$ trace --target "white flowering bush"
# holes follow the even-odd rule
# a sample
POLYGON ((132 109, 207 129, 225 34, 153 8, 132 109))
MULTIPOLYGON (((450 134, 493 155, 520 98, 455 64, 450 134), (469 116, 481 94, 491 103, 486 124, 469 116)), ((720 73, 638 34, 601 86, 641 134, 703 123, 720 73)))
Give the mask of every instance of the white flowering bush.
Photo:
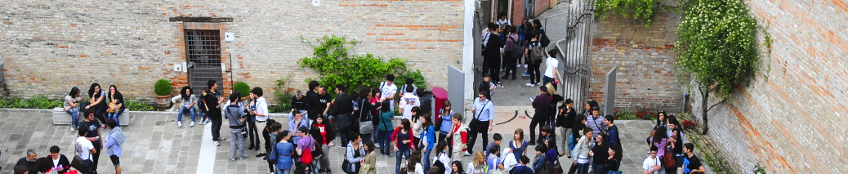
POLYGON ((758 26, 757 22, 751 15, 745 4, 740 0, 689 0, 680 2, 688 3, 684 10, 684 15, 679 26, 676 31, 678 38, 675 47, 678 59, 676 65, 703 87, 710 87, 717 97, 727 97, 735 84, 746 83, 754 76, 759 64, 759 58, 755 36, 758 26))

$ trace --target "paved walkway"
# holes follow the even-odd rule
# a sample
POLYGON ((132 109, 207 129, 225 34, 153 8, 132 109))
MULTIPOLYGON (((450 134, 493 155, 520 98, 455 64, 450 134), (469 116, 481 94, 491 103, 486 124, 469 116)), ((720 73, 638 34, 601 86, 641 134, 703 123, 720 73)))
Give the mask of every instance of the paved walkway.
MULTIPOLYGON (((124 146, 124 156, 121 160, 124 173, 207 173, 201 169, 209 169, 221 173, 267 173, 268 169, 267 163, 259 158, 253 157, 257 151, 246 151, 250 157, 246 160, 229 161, 229 141, 222 141, 220 146, 212 146, 211 137, 203 125, 191 127, 176 128, 175 113, 159 112, 131 112, 132 124, 122 128, 128 139, 124 146), (214 153, 200 153, 210 147, 214 153)), ((2 173, 10 173, 16 161, 25 156, 25 151, 30 148, 36 149, 38 156, 46 156, 50 146, 57 145, 62 148, 61 154, 72 156, 72 142, 76 134, 69 130, 67 125, 52 125, 51 113, 37 110, 0 110, 0 131, 3 135, 0 145, 3 149, 0 164, 3 168, 2 173)), ((622 168, 627 173, 637 173, 642 160, 645 156, 642 141, 650 127, 650 121, 620 121, 619 125, 623 133, 621 136, 626 152, 622 168)), ((513 121, 496 127, 492 133, 500 133, 509 138, 515 128, 521 128, 528 132, 529 118, 517 118, 513 121)), ((393 173, 395 157, 378 156, 379 173, 393 173)), ((344 152, 342 148, 331 148, 332 170, 337 173, 341 172, 339 168, 344 152)), ((511 118, 518 107, 496 107, 498 121, 511 118)), ((108 158, 102 153, 99 171, 105 173, 114 173, 108 158)), ((566 165, 572 161, 564 157, 559 160, 566 165)), ((482 150, 482 143, 477 143, 475 150, 482 150)), ((463 157, 461 161, 468 161, 471 157, 463 157)), ((271 116, 275 119, 286 120, 285 118, 271 116)), ((228 134, 222 130, 222 135, 228 138, 228 134)), ((533 153, 528 153, 529 158, 533 159, 533 153)), ((340 143, 337 137, 336 144, 340 143)))

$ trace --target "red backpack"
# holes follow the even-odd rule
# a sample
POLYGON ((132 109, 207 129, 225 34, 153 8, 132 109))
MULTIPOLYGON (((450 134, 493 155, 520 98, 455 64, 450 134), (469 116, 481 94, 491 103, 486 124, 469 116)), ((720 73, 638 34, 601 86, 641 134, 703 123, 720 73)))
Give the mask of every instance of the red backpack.
POLYGON ((309 164, 314 160, 313 156, 311 152, 311 148, 310 147, 306 147, 302 152, 303 152, 301 158, 300 157, 300 162, 301 162, 308 165, 309 164))

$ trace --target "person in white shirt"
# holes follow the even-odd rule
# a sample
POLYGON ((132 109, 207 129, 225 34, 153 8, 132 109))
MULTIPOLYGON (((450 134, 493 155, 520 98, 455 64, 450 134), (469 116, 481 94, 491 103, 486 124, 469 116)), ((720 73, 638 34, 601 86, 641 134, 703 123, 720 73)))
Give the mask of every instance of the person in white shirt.
POLYGON ((414 95, 414 90, 412 86, 407 86, 407 89, 403 89, 406 91, 401 99, 399 104, 399 108, 402 113, 402 119, 408 119, 412 120, 413 115, 412 114, 412 108, 420 106, 419 98, 418 97, 414 95))
POLYGON ((386 81, 380 84, 381 96, 381 101, 384 100, 389 100, 390 106, 389 105, 390 110, 394 111, 394 107, 395 101, 394 99, 396 95, 398 89, 396 85, 393 83, 396 77, 392 74, 388 74, 386 77, 386 81))
MULTIPOLYGON (((268 107, 266 99, 263 96, 263 90, 259 87, 254 87, 250 92, 249 98, 253 99, 249 105, 250 116, 248 116, 247 125, 250 147, 249 145, 248 150, 254 149, 259 150, 261 146, 260 137, 261 135, 259 130, 265 129, 266 124, 265 124, 268 119, 268 107)), ((268 146, 266 149, 270 149, 268 146)))
POLYGON ((78 129, 78 137, 75 141, 74 143, 77 154, 83 161, 83 164, 88 167, 89 166, 93 164, 92 158, 91 154, 98 152, 97 151, 90 140, 86 138, 86 135, 88 131, 87 129, 78 129))
POLYGON ((559 61, 556 59, 557 55, 560 51, 556 48, 551 50, 548 53, 549 57, 545 60, 546 68, 543 79, 543 85, 549 83, 551 83, 554 88, 556 89, 559 82, 557 77, 559 77, 558 71, 557 69, 559 61))
POLYGON ((651 146, 650 151, 650 156, 644 160, 642 167, 643 169, 643 174, 659 174, 664 173, 663 168, 661 163, 661 159, 657 158, 658 148, 655 146, 651 146))
POLYGON ((507 14, 502 12, 502 13, 499 14, 498 19, 496 24, 498 24, 500 28, 504 28, 506 26, 512 26, 508 18, 507 20, 507 14))

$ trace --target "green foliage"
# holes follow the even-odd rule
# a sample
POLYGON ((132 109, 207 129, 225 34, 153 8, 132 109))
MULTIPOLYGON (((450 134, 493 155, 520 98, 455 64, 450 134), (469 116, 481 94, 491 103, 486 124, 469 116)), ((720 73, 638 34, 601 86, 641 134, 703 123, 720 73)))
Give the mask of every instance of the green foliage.
POLYGON ((0 108, 19 108, 42 109, 52 109, 55 107, 63 107, 63 100, 59 99, 55 100, 52 100, 44 96, 39 95, 35 95, 28 99, 15 98, 7 99, 0 99, 0 108))
POLYGON ((603 19, 609 16, 609 12, 612 12, 623 15, 625 17, 631 17, 634 19, 640 20, 647 25, 651 24, 653 18, 660 7, 665 7, 656 0, 597 0, 595 5, 596 9, 596 14, 598 14, 599 19, 603 19))
MULTIPOLYGON (((413 84, 419 88, 422 89, 427 89, 427 85, 426 85, 424 77, 420 70, 413 70, 415 71, 409 70, 411 71, 406 71, 402 73, 401 73, 395 78, 396 80, 395 82, 399 88, 405 84, 406 79, 409 78, 413 79, 413 84)), ((406 90, 404 89, 398 89, 401 90, 406 90)))
POLYGON ((155 94, 159 96, 163 96, 170 95, 172 92, 173 91, 172 86, 168 80, 164 79, 160 79, 155 83, 154 90, 155 94))
POLYGON ((291 88, 287 85, 292 76, 290 75, 286 77, 275 81, 274 94, 274 98, 277 104, 269 108, 270 112, 275 113, 288 112, 291 108, 291 99, 293 95, 294 88, 291 88))
POLYGON ((753 169, 752 168, 751 174, 767 174, 767 173, 765 169, 762 165, 762 164, 757 163, 753 169))
POLYGON ((683 71, 680 77, 685 79, 693 78, 701 90, 714 92, 717 97, 727 98, 735 84, 746 84, 754 77, 759 65, 759 58, 756 40, 757 22, 751 15, 745 4, 740 0, 682 0, 681 3, 685 5, 684 15, 677 30, 678 40, 675 44, 675 49, 678 59, 676 65, 683 71))
POLYGON ((631 111, 625 110, 621 111, 617 109, 614 109, 615 114, 614 116, 616 120, 652 120, 656 119, 656 113, 649 108, 645 107, 641 107, 643 108, 640 108, 635 111, 631 111))
POLYGON ((149 104, 146 102, 138 100, 128 99, 122 104, 128 109, 131 111, 153 111, 155 110, 154 106, 149 104))
POLYGON ((336 95, 332 89, 338 84, 342 84, 349 89, 358 89, 354 87, 361 85, 375 87, 382 81, 387 74, 406 71, 408 66, 404 60, 397 58, 390 58, 386 63, 382 57, 367 53, 363 55, 352 54, 348 52, 356 45, 356 40, 349 40, 344 37, 333 36, 325 36, 320 39, 316 39, 318 44, 310 44, 314 50, 313 57, 304 57, 298 62, 301 67, 309 68, 319 73, 320 77, 319 82, 323 85, 328 87, 327 92, 332 95, 336 95))
POLYGON ((250 91, 250 87, 247 83, 243 82, 238 82, 234 84, 233 88, 234 90, 239 92, 240 97, 245 97, 249 95, 250 91))

